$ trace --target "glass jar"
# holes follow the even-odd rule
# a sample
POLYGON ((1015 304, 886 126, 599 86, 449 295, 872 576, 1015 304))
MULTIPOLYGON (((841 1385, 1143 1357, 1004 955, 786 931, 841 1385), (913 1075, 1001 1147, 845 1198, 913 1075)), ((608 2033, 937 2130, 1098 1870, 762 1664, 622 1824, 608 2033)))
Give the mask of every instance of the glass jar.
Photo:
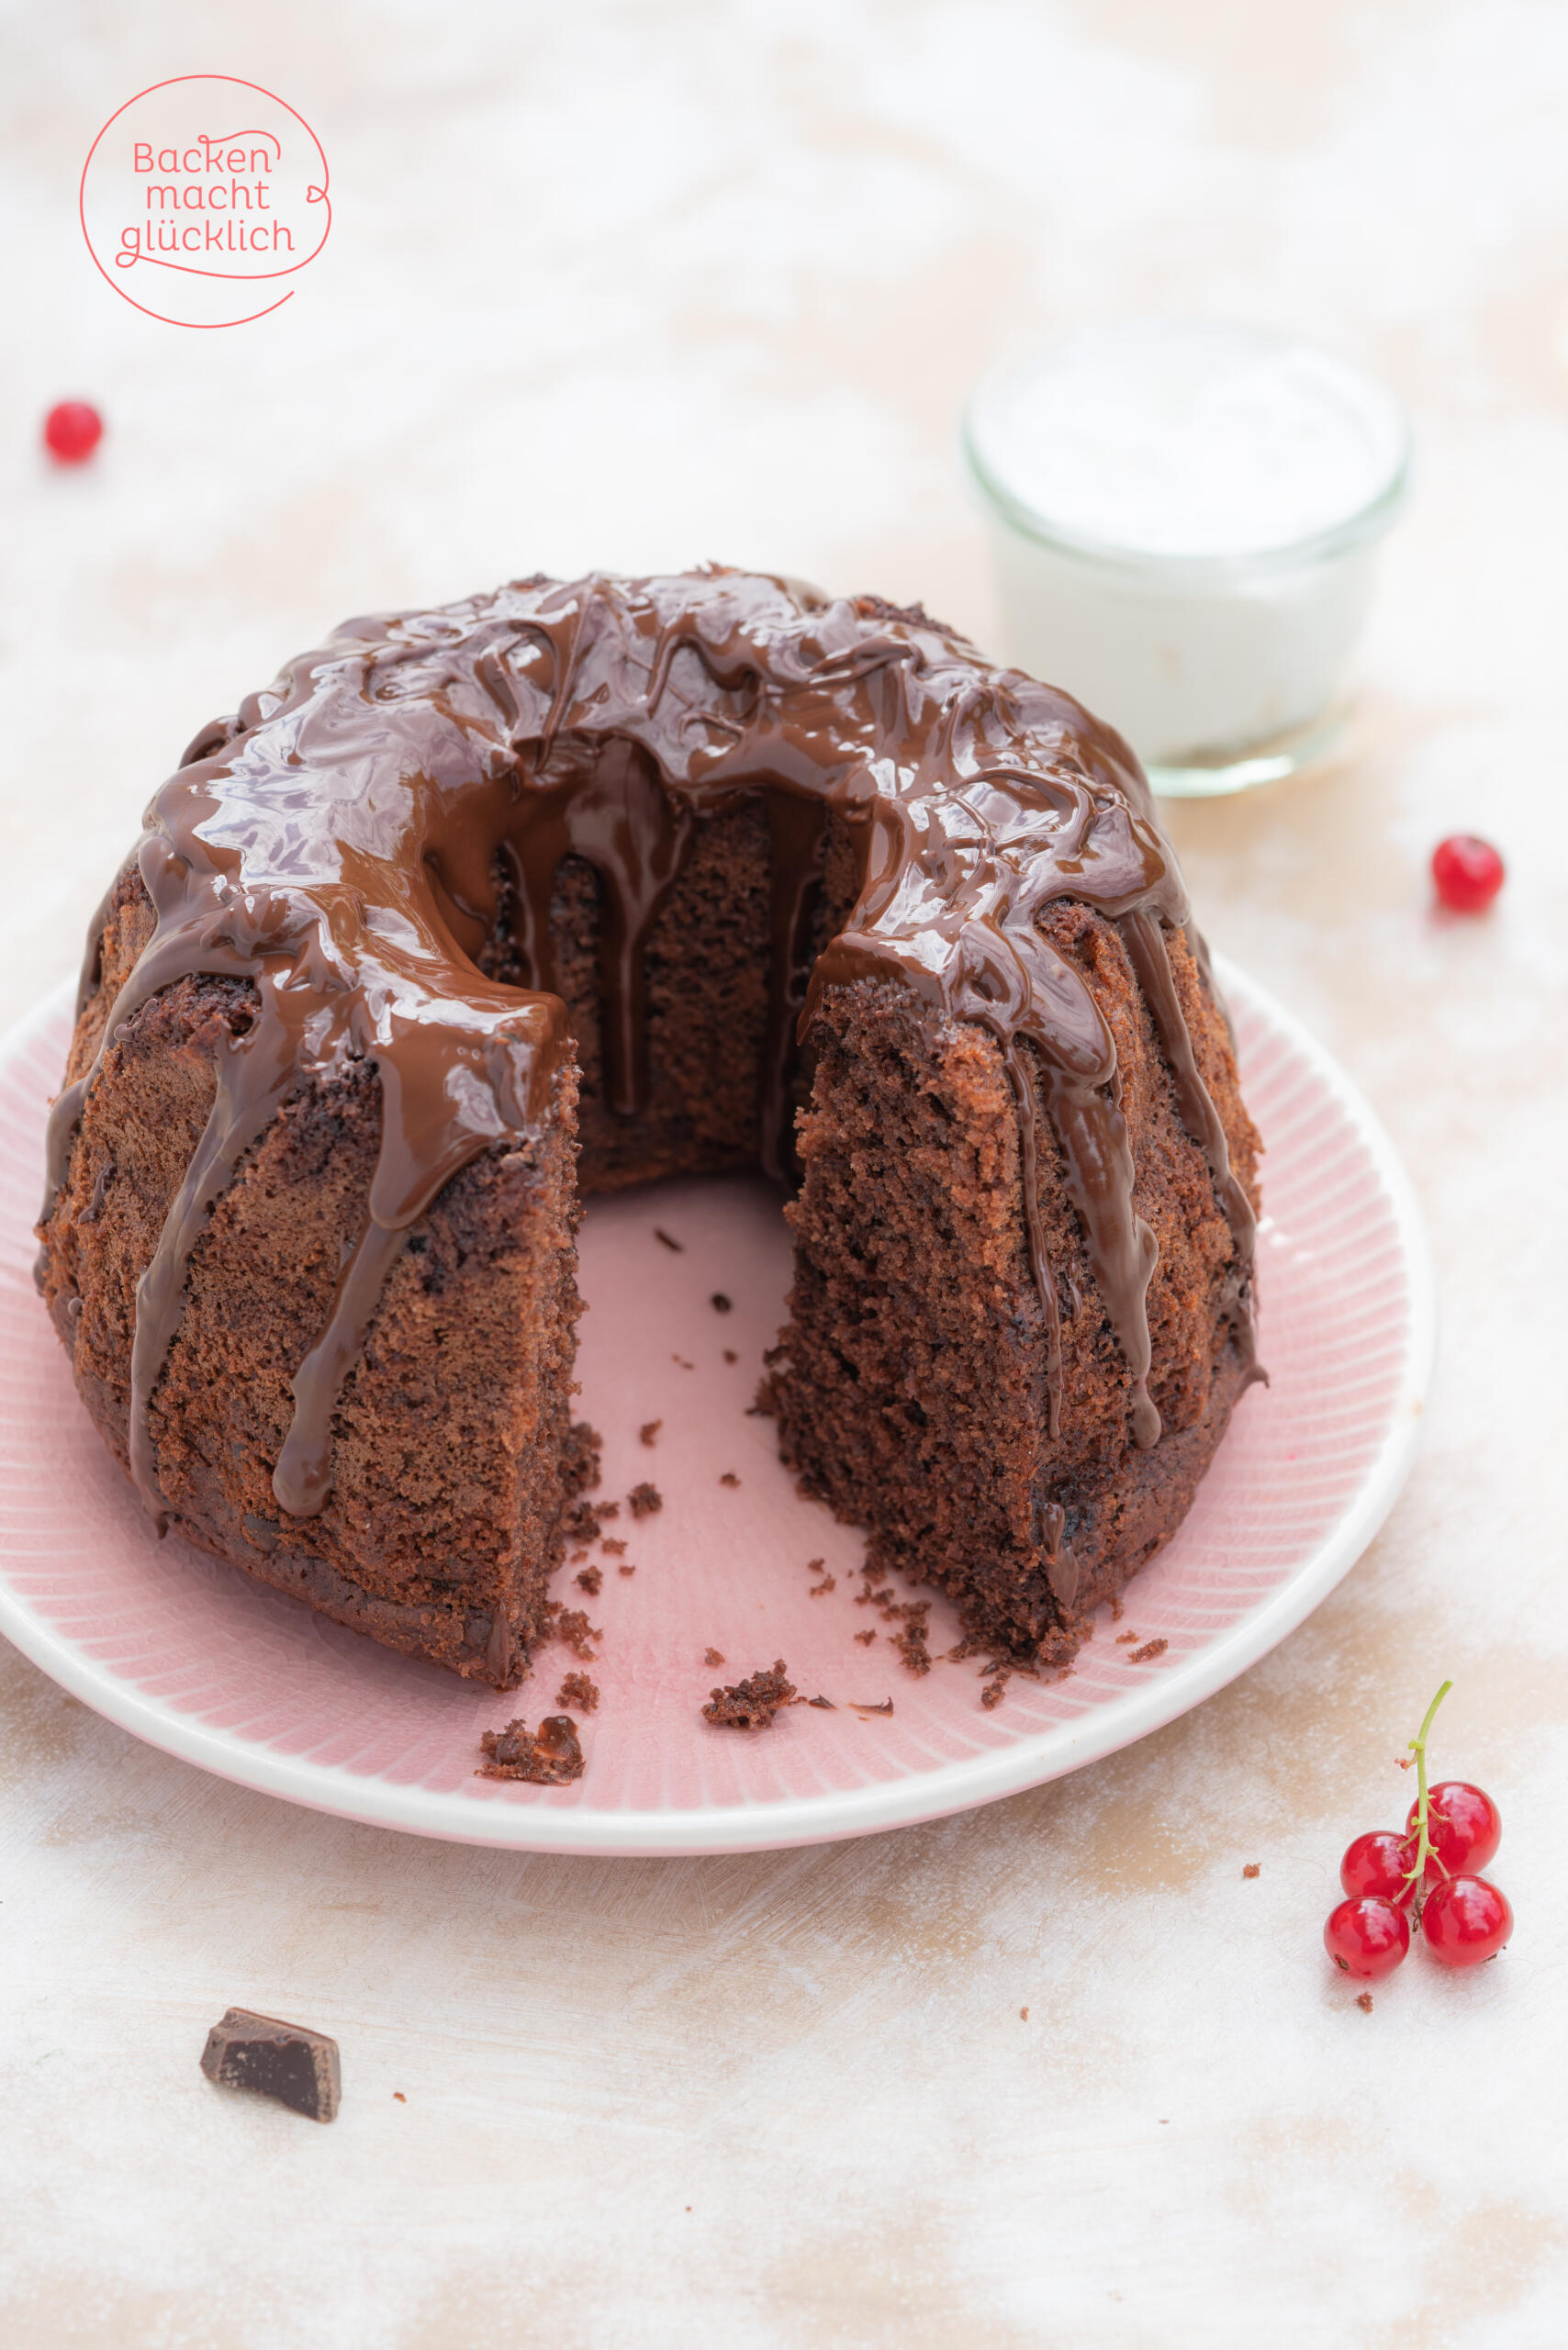
POLYGON ((964 424, 965 456, 990 526, 1006 659, 1070 692, 1127 737, 1159 791, 1181 797, 1232 792, 1293 773, 1326 750, 1343 716, 1347 680, 1371 599, 1377 546, 1402 503, 1409 475, 1409 431, 1402 408, 1383 387, 1327 352, 1260 329, 1156 318, 1087 332, 1024 354, 987 378, 970 401, 964 424))

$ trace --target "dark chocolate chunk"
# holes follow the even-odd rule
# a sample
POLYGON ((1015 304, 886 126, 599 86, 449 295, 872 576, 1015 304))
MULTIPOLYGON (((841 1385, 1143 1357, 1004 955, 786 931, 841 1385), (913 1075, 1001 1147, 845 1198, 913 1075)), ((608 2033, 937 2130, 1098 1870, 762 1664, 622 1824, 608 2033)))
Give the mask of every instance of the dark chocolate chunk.
POLYGON ((317 2121, 330 2122, 338 2113, 341 2093, 339 2048, 328 2035, 241 2009, 230 2008, 210 2031, 200 2061, 203 2073, 217 2084, 264 2095, 317 2121))

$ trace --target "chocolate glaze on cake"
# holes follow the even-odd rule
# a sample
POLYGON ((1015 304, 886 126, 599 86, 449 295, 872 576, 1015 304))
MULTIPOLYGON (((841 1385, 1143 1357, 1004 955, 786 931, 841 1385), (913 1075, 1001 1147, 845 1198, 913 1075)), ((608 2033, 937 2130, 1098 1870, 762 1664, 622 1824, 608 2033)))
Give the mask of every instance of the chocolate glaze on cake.
MULTIPOLYGON (((219 1203, 286 1108, 374 1074, 380 1104, 373 1171, 321 1317, 291 1373, 289 1422, 269 1472, 280 1538, 297 1541, 333 1493, 335 1416, 409 1238, 464 1170, 521 1148, 537 1184, 554 1136, 571 1132, 578 1066, 597 1058, 584 1112, 589 1188, 685 1165, 756 1163, 784 1177, 820 1054, 845 1048, 846 1023, 890 1002, 918 1033, 906 1063, 947 1051, 956 1024, 991 1041, 1013 1100, 1017 1197, 1038 1327, 1041 1457, 1025 1534, 1058 1605, 1033 1597, 1011 1630, 1028 1648, 1087 1601, 1047 1456, 1063 1426, 1063 1315, 1081 1316, 1087 1281, 1120 1360, 1120 1450, 1159 1447, 1148 1295, 1159 1250, 1139 1198, 1113 1018, 1065 907, 1114 932, 1165 1069, 1176 1130, 1199 1150, 1229 1242, 1205 1298, 1215 1391, 1199 1398, 1208 1455, 1252 1366, 1252 1148, 1181 880, 1132 754, 1065 696, 985 661, 923 612, 722 570, 644 580, 527 581, 444 610, 356 620, 193 742, 91 934, 73 1077, 52 1113, 40 1279, 56 1304, 76 1281, 60 1208, 84 1117, 110 1062, 157 999, 183 995, 213 1070, 210 1108, 136 1282, 124 1420, 128 1466, 150 1508, 167 1512, 152 1405, 185 1315, 191 1265, 219 1203), (751 1132, 664 1156, 633 1141, 655 1114, 648 962, 664 915, 722 898, 743 867, 764 928, 751 1132), (1065 1190, 1085 1267, 1054 1262, 1046 1193, 1065 1190)), ((876 1521, 876 1506, 810 1458, 809 1412, 791 1411, 788 1365, 772 1389, 788 1454, 843 1513, 876 1521)), ((528 1629, 496 1606, 484 1659, 445 1657, 506 1684, 528 1629)), ((290 1586, 403 1646, 422 1645, 311 1589, 308 1572, 290 1586)), ((254 1571, 267 1539, 241 1552, 184 1508, 181 1524, 254 1571)), ((923 1571, 897 1539, 886 1554, 923 1571)))

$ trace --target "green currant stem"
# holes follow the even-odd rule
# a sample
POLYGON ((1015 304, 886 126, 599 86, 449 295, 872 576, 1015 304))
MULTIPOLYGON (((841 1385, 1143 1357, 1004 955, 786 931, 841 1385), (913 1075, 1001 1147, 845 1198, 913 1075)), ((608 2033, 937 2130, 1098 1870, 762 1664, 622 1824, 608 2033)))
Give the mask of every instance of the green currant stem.
POLYGON ((1410 1741, 1410 1751, 1415 1756, 1417 1770, 1417 1850, 1412 1866, 1406 1875, 1406 1883, 1417 1890, 1422 1884, 1427 1867, 1435 1858, 1429 1837, 1429 1810, 1426 1750, 1428 1739, 1436 1712, 1453 1684, 1446 1679, 1429 1705, 1416 1739, 1410 1741))

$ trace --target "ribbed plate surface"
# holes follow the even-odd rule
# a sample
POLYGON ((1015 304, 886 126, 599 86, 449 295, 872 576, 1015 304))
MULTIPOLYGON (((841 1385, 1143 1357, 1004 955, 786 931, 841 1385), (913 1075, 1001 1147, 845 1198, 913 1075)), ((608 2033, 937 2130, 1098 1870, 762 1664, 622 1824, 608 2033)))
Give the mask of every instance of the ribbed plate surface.
MULTIPOLYGON (((579 1661, 553 1646, 521 1691, 503 1698, 377 1648, 151 1529, 85 1416, 30 1277, 46 1102, 61 1081, 70 1016, 62 990, 0 1046, 0 1629, 76 1696, 153 1744, 247 1785, 363 1821, 479 1843, 607 1853, 727 1852, 839 1838, 955 1811, 1069 1772, 1158 1728, 1226 1684, 1296 1626, 1361 1555, 1397 1495, 1412 1456, 1434 1340, 1431 1281, 1417 1209, 1382 1129, 1327 1056, 1242 973, 1220 970, 1237 1024, 1247 1100, 1268 1145, 1260 1258, 1263 1355, 1273 1383, 1249 1393, 1181 1535, 1130 1589, 1120 1646, 1104 1617, 1070 1677, 1039 1684, 1014 1677, 995 1711, 982 1711, 977 1662, 909 1674, 875 1609, 857 1605, 859 1538, 798 1496, 774 1454, 771 1423, 745 1414, 789 1281, 789 1242, 774 1195, 753 1181, 669 1184, 589 1206, 582 1236, 582 1409, 605 1437, 605 1496, 652 1478, 665 1507, 607 1529, 628 1545, 590 1601, 563 1570, 554 1589, 601 1628, 599 1712, 582 1719, 587 1773, 565 1790, 496 1784, 474 1776, 481 1729, 555 1710, 560 1678, 579 1661), (782 1656, 803 1694, 828 1695, 837 1711, 795 1707, 761 1735, 711 1729, 698 1711, 710 1688, 782 1656), (824 1560, 837 1588, 812 1599, 811 1560, 824 1560), (1158 1639, 1165 1651, 1140 1664, 1134 1647, 1158 1639), (891 1718, 851 1709, 892 1698, 891 1718), (638 1429, 662 1421, 651 1449, 638 1429)), ((933 1611, 932 1650, 951 1646, 957 1625, 942 1604, 933 1611)))

